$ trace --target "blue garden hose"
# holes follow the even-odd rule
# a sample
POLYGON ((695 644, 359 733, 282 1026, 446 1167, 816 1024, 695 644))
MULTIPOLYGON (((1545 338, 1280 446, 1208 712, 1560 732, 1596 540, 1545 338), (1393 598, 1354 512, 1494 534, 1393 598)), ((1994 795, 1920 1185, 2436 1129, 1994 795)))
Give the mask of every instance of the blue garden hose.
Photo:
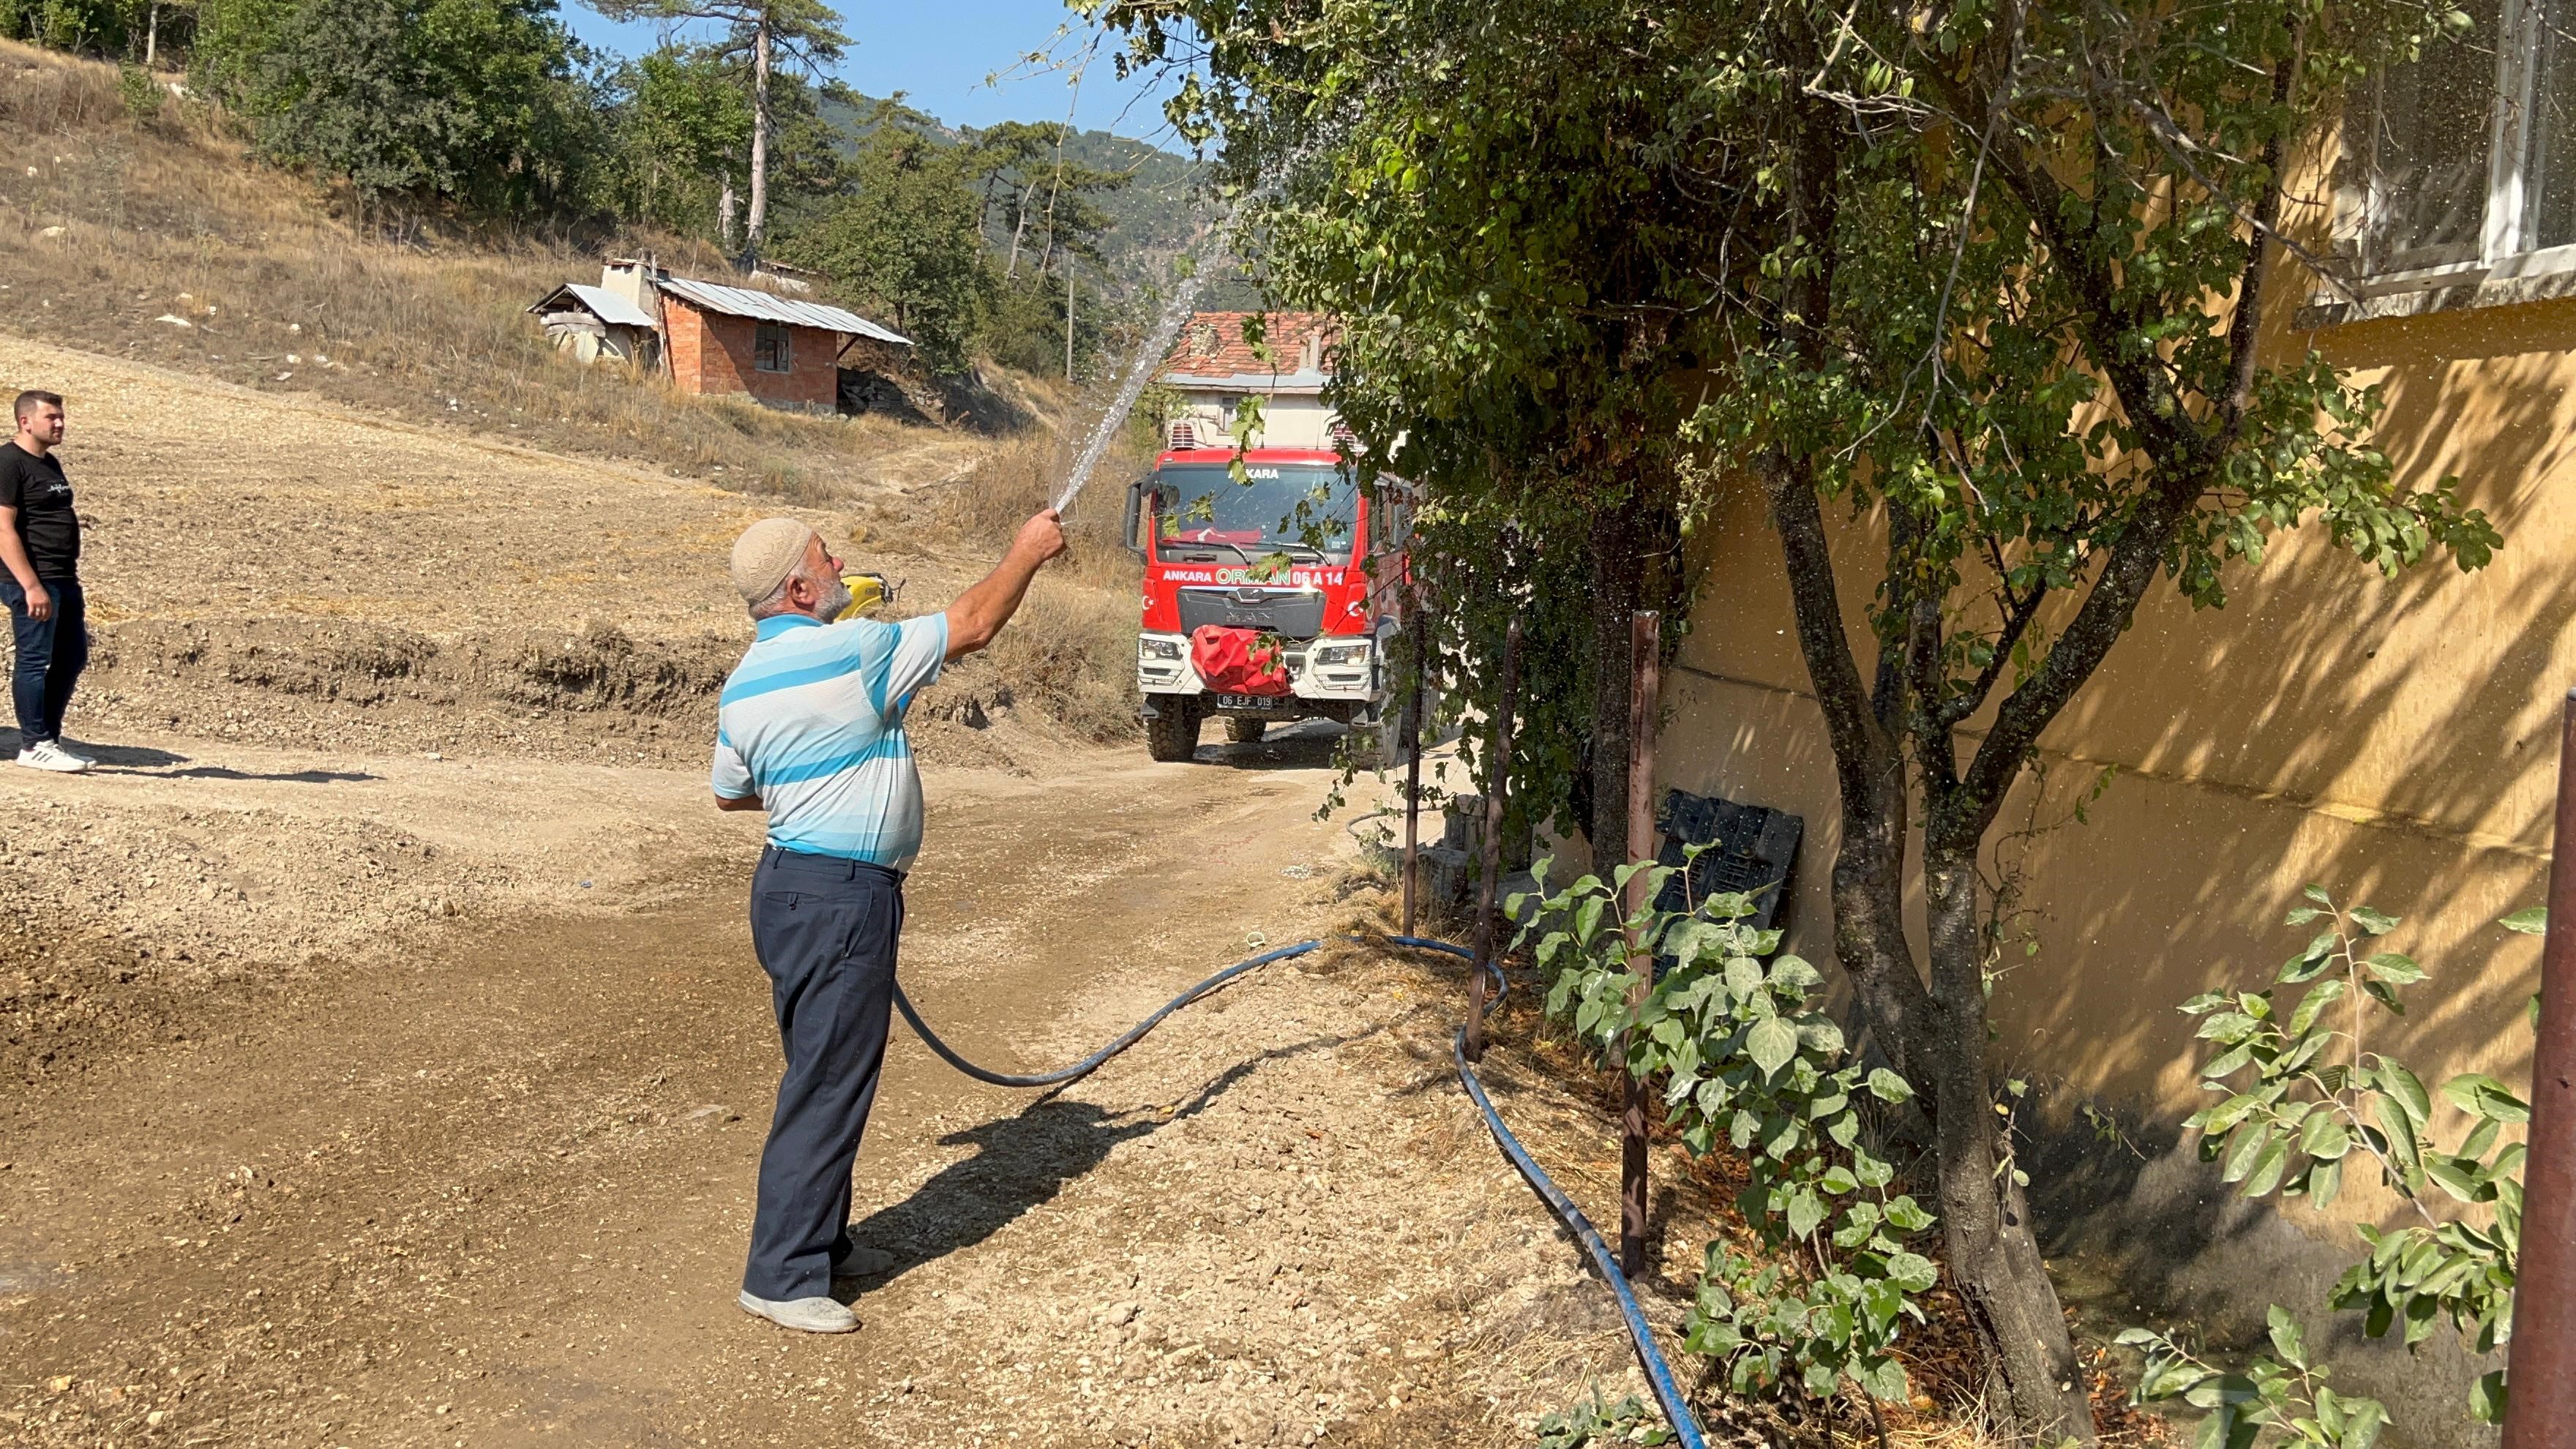
POLYGON ((969 1077, 994 1085, 1017 1088, 1049 1087, 1071 1082, 1089 1074, 1148 1033, 1173 1012, 1208 995, 1235 978, 1261 966, 1312 952, 1322 941, 1308 940, 1244 960, 1194 985, 1088 1057, 1056 1071, 1033 1074, 1011 1074, 992 1071, 970 1063, 940 1039, 926 1024, 897 983, 893 1001, 914 1032, 944 1061, 969 1077))
MULTIPOLYGON (((1504 1124, 1466 1057, 1463 1028, 1453 1036, 1453 1054, 1460 1081, 1505 1155, 1556 1216, 1572 1232, 1615 1295, 1642 1369, 1682 1449, 1705 1449, 1705 1438, 1656 1342, 1628 1280, 1590 1220, 1554 1183, 1504 1124)), ((1034 1074, 999 1073, 971 1064, 932 1032, 897 984, 894 1002, 912 1029, 943 1061, 974 1079, 996 1085, 1020 1088, 1056 1086, 1082 1078, 1134 1043, 1173 1013, 1260 966, 1310 953, 1324 943, 1317 938, 1284 947, 1239 962, 1194 985, 1092 1055, 1057 1071, 1034 1074)), ((1438 939, 1399 935, 1383 938, 1395 945, 1442 952, 1473 961, 1471 949, 1438 939)), ((1498 966, 1490 964, 1499 996, 1504 979, 1498 966)))
POLYGON ((1657 1344, 1630 1285, 1601 1236, 1578 1206, 1564 1195, 1503 1123, 1466 1056, 1463 1028, 1453 1036, 1453 1055, 1462 1085, 1483 1116, 1493 1136, 1518 1171, 1574 1235, 1614 1293, 1639 1360, 1655 1396, 1684 1449, 1706 1449, 1703 1434, 1657 1344))

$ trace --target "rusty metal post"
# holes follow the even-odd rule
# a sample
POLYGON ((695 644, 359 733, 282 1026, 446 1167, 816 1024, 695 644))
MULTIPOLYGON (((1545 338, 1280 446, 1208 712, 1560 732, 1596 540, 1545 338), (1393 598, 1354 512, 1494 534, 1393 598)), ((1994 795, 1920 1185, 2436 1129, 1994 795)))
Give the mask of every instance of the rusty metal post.
MULTIPOLYGON (((1628 854, 1633 862, 1652 861, 1657 850, 1654 835, 1654 734, 1658 680, 1659 616, 1655 611, 1636 611, 1631 618, 1632 681, 1628 791, 1628 854)), ((1648 1191, 1647 1085, 1633 1074, 1626 1079, 1622 1122, 1621 1267, 1632 1277, 1645 1271, 1648 1191)), ((1641 1004, 1653 986, 1653 957, 1643 941, 1632 938, 1629 963, 1633 978, 1628 996, 1631 1007, 1641 1004)), ((1648 906, 1646 871, 1631 875, 1621 905, 1631 920, 1648 906)))
POLYGON ((1429 680, 1429 631, 1427 610, 1417 598, 1409 625, 1415 678, 1406 705, 1403 731, 1406 754, 1405 827, 1401 882, 1401 935, 1416 936, 1416 906, 1418 863, 1418 823, 1420 799, 1420 762, 1423 695, 1429 680))
POLYGON ((1470 1061, 1481 1059, 1488 970, 1494 958, 1494 916, 1504 815, 1510 768, 1522 630, 1518 618, 1508 626, 1503 657, 1499 697, 1486 767, 1481 873, 1469 983, 1469 1004, 1465 1030, 1465 1052, 1470 1061))
POLYGON ((2545 1449, 2564 1444, 2576 1417, 2576 690, 2565 703, 2534 1060, 2524 1210, 2508 1368, 2509 1397, 2502 1441, 2505 1449, 2545 1449))

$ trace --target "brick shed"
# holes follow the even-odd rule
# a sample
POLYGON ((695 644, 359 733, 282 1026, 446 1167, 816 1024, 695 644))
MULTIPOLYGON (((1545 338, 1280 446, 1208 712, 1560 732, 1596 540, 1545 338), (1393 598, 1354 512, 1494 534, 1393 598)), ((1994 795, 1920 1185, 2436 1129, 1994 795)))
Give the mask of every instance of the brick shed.
POLYGON ((909 339, 846 310, 752 289, 672 276, 647 262, 611 261, 603 271, 602 286, 659 315, 664 371, 683 391, 709 395, 746 394, 768 406, 827 413, 841 409, 844 367, 886 368, 910 351, 909 339))

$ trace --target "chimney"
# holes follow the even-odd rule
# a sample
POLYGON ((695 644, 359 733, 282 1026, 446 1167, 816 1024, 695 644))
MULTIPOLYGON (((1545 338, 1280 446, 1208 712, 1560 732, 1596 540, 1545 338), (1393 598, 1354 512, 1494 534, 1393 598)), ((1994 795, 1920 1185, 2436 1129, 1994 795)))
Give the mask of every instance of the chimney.
POLYGON ((617 258, 604 262, 600 284, 602 289, 623 297, 650 315, 658 315, 658 298, 651 283, 661 270, 648 259, 617 258))

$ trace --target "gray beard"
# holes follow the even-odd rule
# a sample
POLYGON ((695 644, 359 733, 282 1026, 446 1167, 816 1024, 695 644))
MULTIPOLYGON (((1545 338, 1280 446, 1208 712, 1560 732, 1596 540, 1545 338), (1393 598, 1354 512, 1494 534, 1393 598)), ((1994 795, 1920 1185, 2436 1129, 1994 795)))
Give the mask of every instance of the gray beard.
POLYGON ((828 592, 817 602, 816 609, 817 616, 827 623, 836 621, 842 613, 850 607, 854 600, 853 594, 846 582, 835 576, 828 592))

